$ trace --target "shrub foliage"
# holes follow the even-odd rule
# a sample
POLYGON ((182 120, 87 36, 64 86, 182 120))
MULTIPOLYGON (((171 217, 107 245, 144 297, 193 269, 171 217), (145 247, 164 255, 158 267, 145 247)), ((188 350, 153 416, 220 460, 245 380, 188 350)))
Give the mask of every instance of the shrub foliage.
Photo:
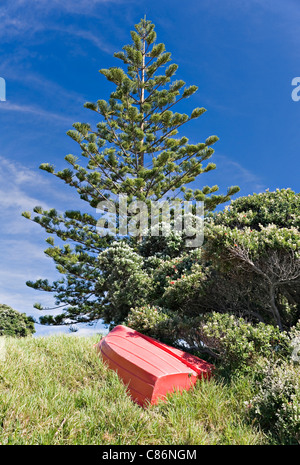
POLYGON ((29 316, 24 313, 20 313, 8 306, 0 303, 0 336, 4 336, 25 337, 34 333, 35 333, 34 324, 34 320, 29 316))

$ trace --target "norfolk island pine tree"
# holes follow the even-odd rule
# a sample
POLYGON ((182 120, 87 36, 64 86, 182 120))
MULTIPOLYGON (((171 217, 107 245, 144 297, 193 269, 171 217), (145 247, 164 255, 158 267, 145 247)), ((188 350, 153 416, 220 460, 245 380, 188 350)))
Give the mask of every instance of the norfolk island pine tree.
MULTIPOLYGON (((85 108, 97 113, 101 119, 94 130, 88 123, 73 123, 73 129, 66 133, 80 146, 82 161, 79 165, 79 158, 69 154, 64 158, 70 167, 55 172, 55 166, 44 162, 40 168, 54 175, 76 190, 81 198, 94 208, 103 200, 115 201, 120 194, 126 195, 128 203, 137 200, 147 202, 154 200, 179 198, 191 201, 203 201, 206 212, 212 211, 219 205, 230 200, 240 189, 236 186, 230 187, 225 195, 217 194, 218 186, 197 189, 185 188, 200 175, 216 168, 214 163, 203 164, 211 158, 214 152, 212 145, 219 140, 217 136, 210 136, 203 142, 190 145, 187 136, 175 137, 183 125, 205 113, 205 108, 195 108, 190 115, 173 112, 173 107, 181 101, 193 95, 197 90, 197 85, 186 86, 184 81, 173 79, 179 66, 171 62, 171 54, 165 51, 165 44, 156 42, 155 25, 150 21, 143 18, 131 33, 132 43, 123 47, 123 51, 113 55, 123 62, 123 68, 115 67, 99 70, 115 87, 108 100, 99 100, 95 103, 85 103, 85 108)), ((47 240, 49 246, 44 253, 52 258, 63 277, 52 283, 42 279, 26 282, 29 287, 54 294, 57 306, 63 308, 62 313, 54 317, 50 315, 41 317, 40 322, 47 324, 62 324, 92 321, 102 318, 104 310, 102 300, 96 297, 95 287, 101 273, 97 259, 97 255, 117 239, 111 235, 100 236, 96 228, 97 220, 93 215, 72 210, 61 214, 54 209, 47 211, 38 206, 33 209, 36 215, 32 217, 30 212, 24 212, 23 216, 39 224, 50 236, 47 240), (55 245, 53 235, 67 244, 55 245)))

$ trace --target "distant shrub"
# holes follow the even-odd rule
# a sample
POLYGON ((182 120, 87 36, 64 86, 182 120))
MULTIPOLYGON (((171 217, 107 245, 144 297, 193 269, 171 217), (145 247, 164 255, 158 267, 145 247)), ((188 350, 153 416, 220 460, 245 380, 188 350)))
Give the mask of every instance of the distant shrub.
POLYGON ((265 366, 261 368, 260 378, 258 381, 258 394, 246 404, 250 418, 255 420, 263 430, 271 433, 279 439, 281 444, 300 444, 300 367, 292 364, 280 364, 266 361, 265 366))
POLYGON ((0 336, 6 336, 25 337, 34 333, 35 333, 34 323, 34 319, 24 313, 20 313, 8 306, 0 303, 0 336))

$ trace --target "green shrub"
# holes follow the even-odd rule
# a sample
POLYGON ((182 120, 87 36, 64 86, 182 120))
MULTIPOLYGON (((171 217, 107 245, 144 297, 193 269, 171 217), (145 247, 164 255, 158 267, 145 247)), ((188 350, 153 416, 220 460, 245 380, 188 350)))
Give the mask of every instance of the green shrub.
POLYGON ((164 235, 159 235, 155 236, 150 234, 145 235, 139 247, 139 251, 142 256, 147 257, 153 256, 165 258, 171 258, 178 257, 184 250, 184 240, 183 236, 175 231, 171 231, 168 233, 164 233, 164 235))
POLYGON ((226 300, 227 309, 221 309, 232 313, 230 303, 234 304, 238 295, 239 310, 241 314, 255 317, 267 323, 276 324, 282 329, 286 329, 294 325, 300 316, 300 232, 296 227, 282 228, 275 225, 262 226, 259 231, 246 227, 242 230, 236 227, 232 228, 210 222, 206 227, 206 244, 204 250, 204 257, 211 262, 215 270, 215 276, 212 280, 212 284, 205 300, 209 302, 218 311, 218 301, 226 300))
POLYGON ((20 313, 8 306, 0 303, 0 336, 8 336, 25 337, 34 333, 35 333, 34 324, 33 318, 29 317, 24 313, 20 313))
POLYGON ((151 279, 143 269, 143 258, 133 250, 129 245, 124 242, 120 242, 114 241, 112 245, 99 254, 98 259, 101 274, 97 281, 95 288, 97 296, 102 299, 102 317, 105 323, 110 323, 119 324, 126 318, 131 308, 137 306, 141 306, 147 303, 147 299, 150 289, 151 279))
POLYGON ((167 276, 167 282, 163 293, 159 301, 161 303, 171 310, 181 315, 188 317, 195 317, 201 312, 199 303, 205 296, 205 286, 209 271, 209 268, 202 267, 200 263, 195 263, 191 269, 182 270, 181 272, 175 268, 176 272, 177 272, 175 276, 167 276))
POLYGON ((133 308, 130 311, 125 321, 126 325, 144 334, 153 336, 155 334, 156 330, 160 323, 164 322, 168 319, 168 315, 164 311, 164 310, 157 306, 145 305, 145 306, 133 308))
POLYGON ((292 227, 300 228, 300 218, 299 214, 300 208, 300 194, 294 192, 290 188, 286 189, 277 189, 273 192, 265 191, 267 192, 240 197, 231 202, 230 206, 226 207, 223 211, 213 215, 216 224, 220 224, 234 228, 242 229, 246 227, 253 229, 260 230, 262 225, 263 227, 273 224, 279 227, 289 228, 292 227))
POLYGON ((262 358, 274 359, 279 358, 285 359, 290 356, 291 351, 290 338, 286 332, 282 332, 276 327, 262 323, 255 325, 248 322, 244 319, 227 314, 214 313, 203 316, 203 320, 198 329, 198 334, 199 348, 202 342, 210 353, 214 355, 219 361, 221 367, 231 372, 240 371, 246 372, 253 369, 260 360, 262 358))
POLYGON ((300 444, 300 367, 290 363, 286 363, 282 364, 265 361, 265 366, 261 368, 260 379, 257 381, 258 385, 258 392, 256 396, 246 403, 250 418, 260 425, 263 430, 269 432, 279 440, 281 444, 300 444))

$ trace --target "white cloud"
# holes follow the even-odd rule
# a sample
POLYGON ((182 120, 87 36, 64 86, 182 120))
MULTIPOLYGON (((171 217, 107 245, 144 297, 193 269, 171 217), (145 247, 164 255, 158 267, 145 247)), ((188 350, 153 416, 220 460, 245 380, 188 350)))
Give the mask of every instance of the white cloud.
POLYGON ((31 280, 48 277, 51 281, 56 275, 54 267, 44 254, 42 244, 36 244, 27 239, 11 240, 3 239, 0 254, 0 261, 1 265, 0 272, 0 302, 10 306, 21 312, 24 312, 38 318, 42 315, 32 307, 37 300, 46 306, 53 306, 53 295, 45 293, 42 294, 26 286, 26 281, 31 280))
POLYGON ((70 205, 74 204, 74 199, 73 192, 66 190, 64 185, 58 185, 55 179, 48 178, 47 173, 42 172, 37 168, 36 170, 26 167, 22 163, 0 156, 0 216, 1 220, 0 233, 5 234, 25 234, 41 236, 41 229, 36 225, 21 216, 23 211, 31 211, 36 205, 41 205, 43 209, 47 210, 58 207, 66 209, 70 209, 70 205), (51 199, 51 204, 48 200, 51 199))
MULTIPOLYGON (((217 15, 221 15, 236 20, 243 14, 254 24, 256 23, 260 25, 259 29, 257 28, 254 33, 253 29, 249 27, 249 33, 253 40, 263 34, 269 33, 271 29, 273 34, 278 36, 279 32, 282 42, 287 39, 296 45, 296 51, 298 52, 299 48, 300 16, 299 0, 250 0, 227 0, 225 3, 218 0, 206 0, 202 6, 217 15), (267 32, 267 28, 261 27, 267 20, 273 27, 267 32)), ((293 53, 293 48, 289 51, 293 53)))
POLYGON ((90 42, 97 48, 100 50, 109 54, 113 54, 114 50, 113 48, 107 40, 103 39, 100 38, 100 37, 89 30, 79 29, 75 27, 71 27, 69 26, 67 27, 61 28, 57 27, 53 28, 54 30, 61 31, 69 35, 73 35, 90 42))
MULTIPOLYGON (((1 241, 0 256, 0 303, 6 304, 19 311, 38 319, 42 314, 33 308, 34 303, 38 301, 45 306, 54 306, 53 295, 45 293, 40 293, 26 286, 26 281, 47 278, 51 281, 58 278, 53 262, 44 254, 46 233, 37 225, 21 216, 21 211, 30 210, 36 205, 42 203, 44 208, 51 208, 46 202, 41 202, 38 193, 44 188, 54 199, 55 191, 42 175, 33 171, 19 163, 0 157, 0 237, 1 241), (30 195, 27 191, 33 188, 34 192, 30 195)), ((37 331, 44 333, 44 328, 37 324, 37 331)), ((65 331, 62 327, 57 331, 65 331)))
MULTIPOLYGON (((55 307, 54 299, 51 293, 39 292, 26 286, 26 281, 48 278, 50 282, 61 277, 56 270, 53 261, 44 254, 44 249, 49 246, 44 241, 48 234, 37 225, 21 216, 21 212, 25 210, 31 211, 35 205, 42 205, 46 210, 54 206, 49 204, 47 200, 51 198, 51 203, 56 201, 62 207, 67 206, 72 197, 63 190, 57 189, 57 184, 46 179, 46 173, 31 169, 18 162, 0 156, 0 238, 1 242, 0 255, 0 303, 4 303, 21 312, 31 315, 38 320, 43 315, 50 313, 46 311, 42 312, 33 308, 34 302, 39 302, 45 307, 55 307)), ((46 335, 59 332, 68 332, 68 328, 63 326, 55 327, 36 326, 37 335, 46 335)), ((103 326, 100 322, 95 328, 87 325, 79 325, 80 331, 75 334, 83 335, 95 332, 102 332, 103 326)), ((52 316, 62 311, 49 311, 52 316)))
MULTIPOLYGON (((61 313, 61 309, 52 311, 39 311, 33 307, 35 302, 41 303, 43 307, 54 307, 55 303, 52 295, 44 292, 39 293, 25 285, 27 280, 34 280, 47 277, 50 281, 58 278, 54 270, 54 266, 49 266, 50 260, 43 254, 42 249, 26 240, 20 240, 16 241, 5 241, 6 254, 0 254, 0 260, 1 264, 0 273, 0 303, 6 304, 18 311, 30 315, 38 322, 41 316, 49 314, 54 315, 61 313)), ((97 333, 106 334, 107 330, 100 320, 91 325, 82 323, 73 326, 79 330, 75 333, 71 333, 80 336, 86 336, 97 333)), ((35 336, 41 336, 59 333, 69 333, 69 326, 44 326, 39 324, 35 324, 36 333, 35 336)))
POLYGON ((45 110, 36 106, 30 105, 24 105, 9 103, 11 102, 7 101, 1 104, 0 109, 2 111, 9 111, 23 113, 28 113, 33 114, 39 117, 53 120, 57 122, 63 122, 67 123, 72 124, 72 119, 63 115, 62 115, 45 110))
MULTIPOLYGON (((14 0, 14 2, 7 0, 0 6, 0 19, 1 23, 0 36, 3 42, 8 42, 13 38, 18 39, 23 38, 27 41, 32 39, 38 32, 59 29, 59 20, 62 13, 67 13, 69 17, 78 15, 100 19, 104 20, 108 12, 102 9, 112 4, 117 4, 130 3, 130 0, 78 0, 75 2, 72 0, 50 0, 14 0)), ((98 32, 98 37, 89 30, 71 28, 65 27, 66 34, 72 34, 77 35, 90 41, 100 49, 104 51, 110 52, 108 44, 100 39, 98 32)))
POLYGON ((223 182, 225 180, 231 183, 229 185, 236 184, 242 187, 244 192, 250 193, 257 192, 255 193, 263 192, 266 188, 266 187, 260 175, 255 173, 241 165, 241 164, 222 154, 214 154, 214 161, 217 166, 216 173, 215 177, 221 176, 223 182))
MULTIPOLYGON (((20 233, 24 225, 20 223, 19 217, 22 211, 30 209, 41 203, 41 199, 37 196, 29 195, 28 188, 36 187, 36 195, 42 186, 45 188, 49 187, 49 183, 39 174, 17 162, 13 162, 0 156, 0 200, 0 214, 2 219, 1 224, 1 231, 11 231, 11 225, 18 223, 20 233)), ((51 208, 44 202, 42 202, 45 209, 51 208)))
MULTIPOLYGON (((25 311, 31 313, 33 305, 37 297, 35 292, 27 287, 25 283, 30 279, 37 279, 44 276, 55 276, 55 268, 44 253, 46 234, 41 232, 39 227, 21 216, 22 211, 31 210, 36 205, 42 203, 44 208, 49 208, 46 202, 41 202, 39 195, 43 188, 49 192, 51 191, 50 184, 39 174, 17 162, 0 157, 0 236, 1 240, 0 257, 0 302, 10 305, 20 311, 25 311)), ((48 302, 52 299, 47 296, 48 302)))

